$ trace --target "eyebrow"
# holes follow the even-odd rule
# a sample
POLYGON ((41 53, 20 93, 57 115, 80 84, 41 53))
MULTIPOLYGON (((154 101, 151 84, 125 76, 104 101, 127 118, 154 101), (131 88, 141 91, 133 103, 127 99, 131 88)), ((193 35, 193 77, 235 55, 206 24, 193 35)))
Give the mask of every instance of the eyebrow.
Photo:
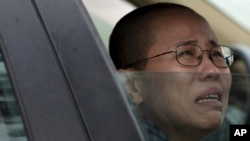
MULTIPOLYGON (((193 39, 195 40, 191 40, 181 41, 177 43, 177 46, 186 45, 197 44, 199 42, 198 39, 193 39)), ((220 45, 216 42, 218 41, 212 40, 207 41, 210 43, 208 44, 211 44, 212 46, 216 46, 220 45)))
POLYGON ((193 39, 195 40, 191 40, 181 41, 177 43, 177 46, 185 45, 196 44, 198 43, 198 39, 193 39))
POLYGON ((209 43, 213 46, 217 46, 220 45, 216 42, 218 41, 213 40, 209 40, 209 43))

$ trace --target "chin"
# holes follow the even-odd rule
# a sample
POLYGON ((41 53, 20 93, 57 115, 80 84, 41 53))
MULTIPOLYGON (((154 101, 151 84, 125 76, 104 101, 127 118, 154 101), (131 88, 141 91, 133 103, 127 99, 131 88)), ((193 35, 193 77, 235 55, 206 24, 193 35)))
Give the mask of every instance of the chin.
POLYGON ((204 120, 200 125, 200 129, 209 132, 213 131, 219 128, 222 124, 223 123, 223 119, 224 119, 222 115, 220 116, 214 116, 216 115, 209 117, 205 119, 204 120))

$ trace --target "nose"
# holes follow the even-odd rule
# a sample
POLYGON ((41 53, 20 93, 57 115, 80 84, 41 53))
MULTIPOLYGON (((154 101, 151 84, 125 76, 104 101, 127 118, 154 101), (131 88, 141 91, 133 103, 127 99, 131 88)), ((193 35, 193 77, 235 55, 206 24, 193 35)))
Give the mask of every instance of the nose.
POLYGON ((199 70, 198 70, 200 74, 199 78, 200 80, 209 79, 207 78, 212 79, 217 79, 219 76, 219 72, 220 72, 219 68, 214 65, 212 58, 210 55, 210 51, 206 50, 203 50, 202 58, 201 63, 198 67, 199 70))

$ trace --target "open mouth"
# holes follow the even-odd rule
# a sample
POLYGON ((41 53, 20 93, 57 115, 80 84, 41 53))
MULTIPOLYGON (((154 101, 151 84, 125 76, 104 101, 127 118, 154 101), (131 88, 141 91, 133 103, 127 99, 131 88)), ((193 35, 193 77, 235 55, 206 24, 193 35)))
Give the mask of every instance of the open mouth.
POLYGON ((221 103, 221 94, 209 94, 207 95, 206 95, 202 97, 197 98, 195 101, 195 102, 200 103, 212 101, 220 101, 221 103))

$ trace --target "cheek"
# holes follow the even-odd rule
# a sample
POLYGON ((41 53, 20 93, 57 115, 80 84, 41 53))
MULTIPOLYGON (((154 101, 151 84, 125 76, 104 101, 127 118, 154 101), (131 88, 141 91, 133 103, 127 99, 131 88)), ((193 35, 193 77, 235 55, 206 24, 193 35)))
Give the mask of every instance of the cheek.
POLYGON ((232 76, 229 72, 228 74, 222 74, 221 77, 221 81, 220 82, 222 86, 225 91, 225 93, 229 93, 232 83, 232 76))
POLYGON ((155 62, 151 62, 146 65, 145 70, 149 71, 164 72, 168 72, 170 68, 168 64, 164 62, 159 62, 153 61, 155 62))
POLYGON ((177 72, 182 69, 180 68, 184 68, 176 61, 175 57, 171 56, 172 54, 170 55, 169 53, 170 56, 161 56, 157 58, 153 59, 149 61, 148 62, 145 68, 145 70, 150 71, 167 72, 177 72))
POLYGON ((227 106, 228 96, 229 98, 229 92, 231 88, 232 81, 232 77, 231 74, 224 74, 223 76, 222 74, 221 83, 222 89, 224 90, 224 94, 225 100, 227 102, 225 102, 227 106))
POLYGON ((175 72, 165 72, 163 73, 157 73, 157 75, 152 79, 154 79, 153 83, 150 83, 152 81, 146 81, 151 84, 149 84, 146 88, 148 90, 144 92, 147 94, 143 96, 147 99, 145 99, 147 102, 154 101, 153 104, 158 105, 162 105, 159 107, 166 107, 166 105, 177 105, 180 103, 178 102, 183 102, 188 96, 189 93, 190 95, 190 85, 192 85, 192 78, 189 73, 175 72))
POLYGON ((221 72, 221 73, 230 75, 231 73, 229 68, 225 68, 227 69, 223 69, 221 72))
POLYGON ((192 79, 193 78, 189 76, 191 75, 187 73, 181 73, 175 72, 177 73, 167 73, 169 77, 167 81, 168 81, 167 85, 163 88, 164 91, 161 97, 158 98, 161 103, 163 103, 172 107, 173 108, 178 109, 183 107, 181 106, 188 106, 189 103, 190 105, 190 100, 192 96, 191 97, 192 91, 191 93, 192 89, 191 87, 193 82, 192 79))

